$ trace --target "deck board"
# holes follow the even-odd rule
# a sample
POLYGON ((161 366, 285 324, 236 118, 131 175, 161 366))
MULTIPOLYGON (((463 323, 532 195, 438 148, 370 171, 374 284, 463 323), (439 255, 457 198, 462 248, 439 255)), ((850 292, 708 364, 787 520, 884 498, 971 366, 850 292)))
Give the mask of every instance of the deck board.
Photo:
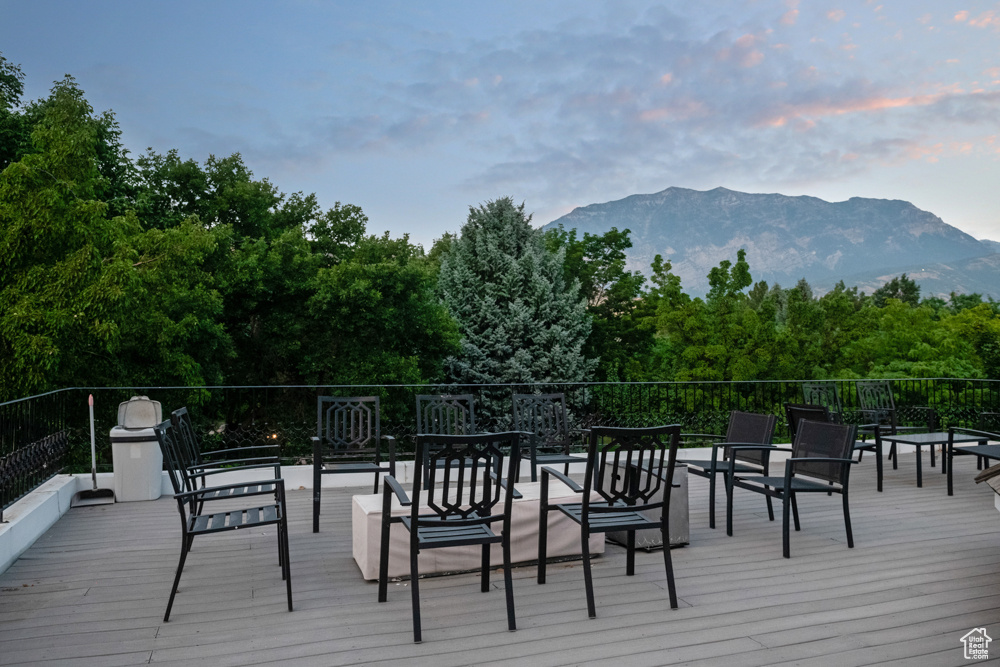
POLYGON ((421 579, 424 644, 412 644, 409 581, 391 582, 387 604, 376 603, 376 584, 364 581, 352 557, 350 515, 352 489, 325 492, 320 534, 311 533, 311 492, 288 491, 295 612, 287 612, 272 528, 195 540, 169 624, 161 622, 179 551, 177 508, 172 499, 71 509, 0 578, 0 665, 359 665, 405 659, 407 665, 527 664, 560 666, 627 660, 628 665, 709 664, 774 665, 964 664, 960 637, 976 626, 1000 640, 1000 520, 990 488, 973 484, 975 459, 957 459, 955 496, 947 497, 941 469, 926 467, 923 488, 916 488, 913 456, 902 455, 898 471, 886 465, 884 494, 875 492, 875 462, 868 456, 852 473, 851 505, 856 547, 847 549, 839 496, 810 495, 799 500, 803 531, 792 534, 792 559, 781 558, 780 504, 771 523, 760 495, 736 491, 733 537, 726 537, 724 492, 717 495, 717 530, 707 528, 708 481, 690 477, 691 545, 672 551, 681 609, 669 609, 661 552, 639 552, 635 578, 624 577, 624 548, 614 545, 592 562, 599 618, 587 619, 580 562, 550 563, 546 586, 536 585, 534 564, 518 566, 513 573, 519 631, 507 633, 501 574, 492 573, 490 593, 480 594, 477 573, 421 579))

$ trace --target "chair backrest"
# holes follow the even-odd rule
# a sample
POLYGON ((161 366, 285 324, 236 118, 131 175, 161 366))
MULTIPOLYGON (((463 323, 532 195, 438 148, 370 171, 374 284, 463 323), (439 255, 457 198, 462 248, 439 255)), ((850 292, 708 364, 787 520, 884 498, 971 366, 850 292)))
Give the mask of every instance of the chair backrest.
POLYGON ((426 509, 418 508, 420 496, 424 492, 424 502, 436 519, 477 523, 494 515, 494 507, 503 496, 505 505, 504 513, 508 518, 513 493, 502 493, 500 473, 504 459, 508 464, 506 483, 511 490, 518 476, 520 459, 519 433, 515 432, 453 435, 429 434, 416 434, 416 443, 412 517, 415 523, 421 514, 427 515, 426 509))
POLYGON ((514 394, 513 399, 513 416, 514 430, 531 433, 538 447, 566 446, 569 438, 569 431, 564 393, 552 394, 514 394))
POLYGON ((188 464, 178 437, 178 431, 169 419, 153 427, 154 432, 167 465, 168 476, 175 494, 191 490, 188 486, 186 471, 188 464))
POLYGON ((201 457, 200 444, 193 426, 190 415, 185 406, 172 411, 170 421, 174 430, 174 436, 178 449, 178 454, 185 463, 189 466, 201 463, 201 457))
POLYGON ((823 405, 809 404, 797 404, 788 403, 784 404, 789 431, 793 443, 796 436, 799 423, 801 420, 828 422, 832 421, 830 411, 828 407, 823 405))
POLYGON ((458 435, 470 435, 476 433, 474 406, 474 397, 470 394, 458 394, 456 395, 420 395, 416 396, 417 426, 417 434, 458 435))
MULTIPOLYGON (((851 458, 856 435, 856 426, 815 421, 802 421, 799 426, 792 448, 792 458, 826 458, 847 459, 851 458)), ((793 463, 793 473, 845 485, 850 465, 838 462, 821 462, 802 461, 793 463)))
POLYGON ((886 380, 874 380, 862 381, 858 380, 856 384, 858 403, 861 409, 865 413, 865 419, 880 424, 888 424, 894 428, 896 424, 896 410, 891 382, 886 380))
POLYGON ((582 500, 584 514, 588 513, 591 506, 621 505, 646 509, 668 508, 673 475, 680 438, 680 424, 640 428, 595 427, 591 429, 585 481, 582 500), (601 500, 592 500, 591 495, 596 492, 601 500))
POLYGON ((828 408, 831 421, 841 421, 843 412, 841 400, 836 384, 832 382, 802 382, 803 400, 803 404, 818 405, 828 408))
POLYGON ((977 425, 977 430, 992 432, 1000 432, 1000 413, 996 412, 980 412, 977 425))
POLYGON ((370 459, 374 457, 375 462, 379 462, 380 456, 379 440, 381 436, 380 427, 380 401, 378 396, 356 397, 343 397, 319 396, 317 400, 317 435, 324 450, 323 454, 325 459, 370 459))
MULTIPOLYGON (((767 445, 771 445, 777 419, 776 415, 732 411, 726 435, 726 442, 767 445)), ((762 465, 768 453, 760 450, 744 451, 734 450, 736 459, 758 465, 762 465)), ((728 460, 731 452, 727 446, 724 450, 724 458, 728 460)))

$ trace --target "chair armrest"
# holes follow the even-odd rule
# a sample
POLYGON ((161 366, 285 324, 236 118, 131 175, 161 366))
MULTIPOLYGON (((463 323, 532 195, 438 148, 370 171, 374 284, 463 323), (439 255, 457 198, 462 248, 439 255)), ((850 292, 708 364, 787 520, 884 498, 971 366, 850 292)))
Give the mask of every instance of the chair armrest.
MULTIPOLYGON (((249 485, 246 483, 235 483, 231 484, 215 486, 174 494, 174 498, 178 500, 183 500, 191 498, 197 498, 208 493, 227 490, 243 488, 249 485)), ((256 483, 261 484, 274 485, 274 490, 264 490, 254 493, 245 495, 260 495, 273 493, 279 490, 284 494, 284 480, 280 478, 257 481, 256 483)), ((203 500, 211 500, 213 499, 207 498, 203 500)))
POLYGON ((276 463, 253 463, 228 467, 217 467, 213 465, 209 470, 204 465, 192 466, 187 469, 192 476, 204 477, 237 471, 273 469, 276 465, 280 467, 280 464, 276 463))
MULTIPOLYGON (((202 458, 209 458, 224 454, 228 454, 238 452, 251 452, 255 450, 280 450, 279 445, 255 445, 243 447, 231 448, 218 450, 214 450, 200 453, 202 458)), ((253 458, 279 458, 273 455, 271 456, 257 456, 253 458)))
POLYGON ((1000 441, 1000 434, 974 429, 959 427, 951 427, 948 429, 949 437, 949 442, 953 441, 953 437, 956 433, 964 435, 981 436, 987 440, 995 440, 1000 441))
POLYGON ((838 463, 855 464, 859 463, 857 460, 849 459, 826 457, 795 457, 793 458, 786 459, 786 468, 789 463, 801 462, 838 463))
POLYGON ((554 476, 576 493, 581 493, 585 490, 581 486, 569 477, 558 471, 544 465, 541 469, 543 480, 549 475, 554 476))
POLYGON ((412 505, 412 501, 409 498, 404 489, 394 477, 390 475, 385 475, 383 478, 384 486, 383 484, 384 494, 389 495, 390 492, 394 493, 402 506, 408 506, 412 505))
POLYGON ((725 435, 693 433, 680 433, 680 441, 683 445, 690 441, 718 439, 724 439, 725 435))

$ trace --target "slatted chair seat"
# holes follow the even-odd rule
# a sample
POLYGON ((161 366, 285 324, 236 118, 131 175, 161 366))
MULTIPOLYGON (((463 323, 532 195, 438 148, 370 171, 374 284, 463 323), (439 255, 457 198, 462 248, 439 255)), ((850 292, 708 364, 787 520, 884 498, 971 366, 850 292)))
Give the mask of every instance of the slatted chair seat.
POLYGON ((680 425, 670 425, 646 428, 618 428, 596 427, 591 430, 584 485, 580 485, 564 474, 550 467, 542 467, 538 541, 539 549, 537 580, 539 584, 546 584, 548 513, 557 510, 580 525, 582 562, 589 617, 597 617, 590 560, 589 543, 591 534, 612 531, 627 531, 626 577, 635 574, 635 530, 654 528, 660 530, 663 538, 663 554, 670 607, 677 609, 678 603, 669 544, 669 513, 672 482, 680 436, 680 425), (582 494, 580 503, 548 504, 549 477, 558 479, 576 493, 582 494))
POLYGON ((274 524, 281 520, 281 510, 278 504, 271 504, 208 514, 195 515, 189 518, 189 534, 206 534, 238 529, 250 528, 274 524))
MULTIPOLYGON (((284 480, 279 477, 255 482, 204 486, 206 475, 191 461, 195 453, 184 440, 175 425, 178 421, 176 410, 171 421, 166 421, 154 427, 154 432, 168 466, 168 475, 174 491, 183 529, 181 551, 163 622, 168 622, 187 557, 197 536, 260 528, 272 525, 276 527, 279 565, 286 588, 288 610, 292 612, 293 607, 284 480), (246 504, 238 508, 231 507, 218 511, 203 511, 217 501, 256 498, 257 502, 246 504)), ((272 467, 264 464, 265 469, 272 467)))
POLYGON ((395 438, 381 433, 380 400, 378 396, 346 397, 318 396, 317 401, 317 435, 311 438, 313 453, 313 533, 319 532, 319 519, 321 511, 322 477, 328 474, 359 474, 372 473, 374 477, 373 493, 377 493, 380 474, 396 475, 395 438))
MULTIPOLYGON (((410 533, 410 581, 414 643, 422 642, 419 588, 419 553, 425 549, 480 545, 482 549, 481 592, 489 592, 490 546, 496 542, 502 547, 505 594, 509 631, 516 630, 511 555, 511 503, 516 494, 513 483, 518 477, 520 459, 520 432, 490 434, 463 434, 457 435, 418 433, 416 439, 412 500, 393 475, 384 477, 378 594, 378 602, 387 602, 391 525, 401 525, 410 533), (411 507, 410 516, 392 517, 393 496, 404 507, 411 507), (501 478, 502 461, 506 458, 508 462, 507 478, 501 478), (427 508, 420 512, 422 499, 427 508), (502 526, 499 533, 494 529, 497 524, 502 526)), ((447 409, 447 404, 438 402, 438 406, 447 409)))

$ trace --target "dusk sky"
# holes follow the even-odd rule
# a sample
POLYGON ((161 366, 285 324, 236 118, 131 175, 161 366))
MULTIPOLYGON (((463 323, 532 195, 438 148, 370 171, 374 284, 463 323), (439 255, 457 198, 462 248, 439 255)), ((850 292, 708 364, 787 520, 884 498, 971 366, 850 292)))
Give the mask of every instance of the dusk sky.
POLYGON ((923 0, 642 2, 480 1, 319 2, 0 0, 0 53, 26 73, 26 100, 45 97, 53 81, 71 73, 96 111, 113 110, 133 158, 149 147, 198 160, 240 152, 257 178, 267 178, 284 192, 315 192, 323 209, 338 201, 360 205, 370 218, 369 233, 404 234, 422 245, 462 226, 470 206, 507 195, 525 203, 539 225, 578 207, 678 187, 810 195, 837 202, 853 196, 907 200, 978 238, 1000 239, 1000 1, 923 0))

